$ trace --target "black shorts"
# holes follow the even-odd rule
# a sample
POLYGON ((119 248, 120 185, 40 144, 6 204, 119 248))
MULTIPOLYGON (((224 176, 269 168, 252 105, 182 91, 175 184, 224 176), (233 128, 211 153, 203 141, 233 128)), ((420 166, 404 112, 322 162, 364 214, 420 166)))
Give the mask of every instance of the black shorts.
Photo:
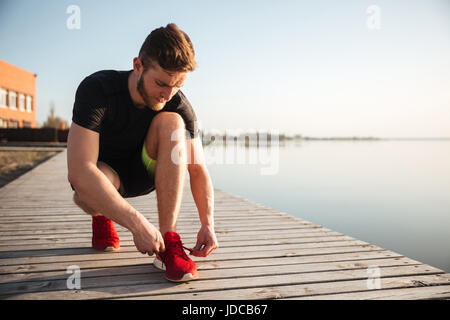
MULTIPOLYGON (((135 197, 145 195, 155 190, 154 175, 149 172, 144 165, 141 153, 138 152, 129 158, 119 159, 105 159, 99 158, 98 161, 103 162, 108 165, 118 174, 120 181, 119 193, 125 198, 135 197)), ((71 185, 72 189, 74 190, 73 186, 71 185)))

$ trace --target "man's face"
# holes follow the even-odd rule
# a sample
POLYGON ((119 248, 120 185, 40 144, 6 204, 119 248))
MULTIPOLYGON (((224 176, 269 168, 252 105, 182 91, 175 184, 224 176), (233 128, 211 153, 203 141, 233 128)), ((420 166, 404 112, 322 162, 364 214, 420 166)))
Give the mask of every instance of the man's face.
POLYGON ((153 63, 153 66, 149 66, 146 70, 141 72, 137 82, 137 90, 147 106, 156 111, 161 110, 165 105, 178 91, 183 86, 187 76, 187 72, 170 72, 163 69, 156 63, 153 63))

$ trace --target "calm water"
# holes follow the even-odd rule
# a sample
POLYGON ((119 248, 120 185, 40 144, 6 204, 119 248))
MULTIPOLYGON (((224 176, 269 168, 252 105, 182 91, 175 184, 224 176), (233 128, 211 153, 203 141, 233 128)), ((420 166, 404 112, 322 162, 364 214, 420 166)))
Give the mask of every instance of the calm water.
POLYGON ((272 149, 237 146, 210 145, 205 147, 205 155, 215 187, 334 230, 374 244, 450 272, 450 140, 383 140, 379 141, 322 141, 290 142, 272 149), (238 157, 246 154, 247 158, 237 163, 238 157), (270 175, 261 174, 263 170, 269 171, 270 175), (251 161, 250 154, 257 158, 251 161))

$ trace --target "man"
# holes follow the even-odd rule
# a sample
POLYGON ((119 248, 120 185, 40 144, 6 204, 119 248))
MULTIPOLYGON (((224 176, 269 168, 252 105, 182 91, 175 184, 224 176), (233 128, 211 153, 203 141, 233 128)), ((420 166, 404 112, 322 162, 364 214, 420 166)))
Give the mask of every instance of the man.
POLYGON ((196 117, 191 105, 180 90, 190 72, 195 69, 194 49, 189 37, 173 23, 151 32, 144 42, 137 57, 133 59, 133 71, 106 70, 97 72, 85 78, 78 87, 74 105, 72 123, 68 139, 68 179, 74 191, 74 202, 87 213, 93 216, 92 225, 93 231, 92 244, 95 249, 106 251, 115 251, 119 249, 119 240, 113 222, 118 223, 132 232, 136 248, 143 254, 156 255, 153 265, 166 271, 165 276, 169 281, 186 281, 198 278, 196 265, 185 253, 180 237, 176 232, 176 223, 181 204, 186 172, 189 172, 191 189, 199 214, 201 225, 195 246, 190 252, 195 256, 206 257, 219 246, 214 230, 214 199, 212 183, 204 161, 201 142, 197 136, 196 117), (159 230, 123 198, 145 195, 156 189, 159 230), (189 153, 191 161, 187 161, 189 153))

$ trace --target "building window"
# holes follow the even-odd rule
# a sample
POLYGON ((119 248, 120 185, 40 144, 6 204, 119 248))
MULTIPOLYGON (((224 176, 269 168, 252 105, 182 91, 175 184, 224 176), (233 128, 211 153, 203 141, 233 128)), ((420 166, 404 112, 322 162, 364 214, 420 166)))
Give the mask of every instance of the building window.
POLYGON ((9 93, 9 107, 12 109, 17 109, 17 93, 14 91, 10 90, 9 93))
POLYGON ((28 121, 23 121, 23 127, 26 128, 31 128, 32 123, 28 121))
POLYGON ((1 88, 0 89, 0 107, 2 107, 6 108, 7 106, 7 91, 5 89, 1 88))
POLYGON ((32 97, 27 95, 26 98, 26 111, 28 112, 32 112, 32 97))
POLYGON ((8 126, 8 120, 6 119, 0 118, 0 128, 7 128, 8 126))
POLYGON ((25 111, 25 95, 20 93, 19 96, 19 110, 21 111, 25 111))
POLYGON ((15 120, 10 120, 9 124, 9 128, 18 128, 19 126, 19 122, 15 120))

